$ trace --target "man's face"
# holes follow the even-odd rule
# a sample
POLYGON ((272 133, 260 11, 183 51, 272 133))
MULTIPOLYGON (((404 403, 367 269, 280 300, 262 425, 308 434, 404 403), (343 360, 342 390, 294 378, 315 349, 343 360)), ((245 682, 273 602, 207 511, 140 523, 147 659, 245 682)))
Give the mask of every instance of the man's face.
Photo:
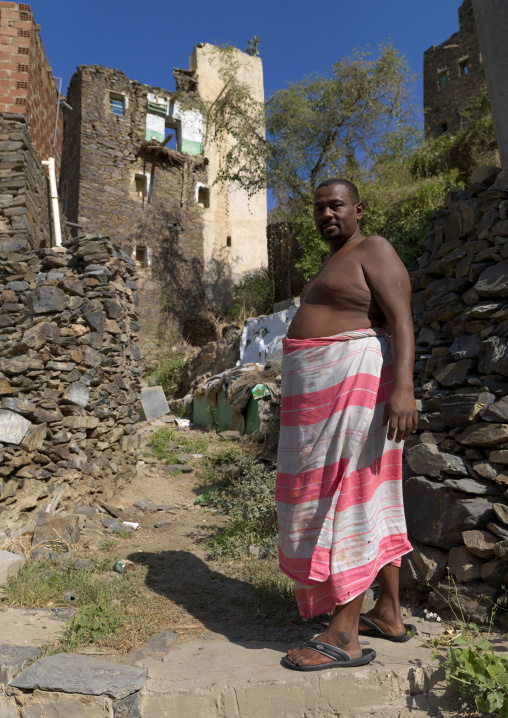
POLYGON ((354 204, 345 186, 340 183, 323 187, 317 190, 314 200, 314 220, 318 231, 324 240, 330 243, 338 240, 346 241, 353 236, 358 229, 358 223, 363 214, 364 207, 363 203, 354 204))

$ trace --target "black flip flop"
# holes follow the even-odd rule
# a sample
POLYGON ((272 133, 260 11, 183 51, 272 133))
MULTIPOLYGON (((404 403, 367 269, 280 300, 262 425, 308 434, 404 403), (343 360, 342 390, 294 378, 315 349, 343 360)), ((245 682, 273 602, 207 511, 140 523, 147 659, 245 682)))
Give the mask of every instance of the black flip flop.
POLYGON ((360 615, 359 623, 370 630, 365 630, 359 631, 359 637, 371 637, 380 638, 399 643, 405 642, 411 639, 416 633, 416 627, 411 624, 404 624, 406 631, 405 635, 395 636, 390 636, 385 633, 372 621, 363 614, 360 615))
POLYGON ((352 659, 347 652, 333 645, 317 641, 309 640, 302 645, 301 648, 308 648, 324 655, 332 660, 323 664, 300 666, 290 661, 288 657, 284 656, 281 660, 281 665, 289 669, 304 672, 323 670, 340 667, 356 667, 366 665, 376 657, 376 652, 372 649, 363 649, 360 657, 352 659))

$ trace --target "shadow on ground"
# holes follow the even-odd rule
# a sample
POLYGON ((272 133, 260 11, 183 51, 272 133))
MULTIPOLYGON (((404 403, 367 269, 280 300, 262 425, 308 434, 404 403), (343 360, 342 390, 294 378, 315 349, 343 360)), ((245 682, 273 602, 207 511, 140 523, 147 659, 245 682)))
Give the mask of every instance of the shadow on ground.
POLYGON ((167 551, 156 553, 139 552, 131 554, 128 558, 134 563, 148 567, 146 582, 150 589, 172 601, 183 608, 211 632, 225 636, 228 640, 248 647, 249 642, 255 641, 258 649, 260 640, 269 648, 271 643, 278 642, 296 643, 309 638, 320 630, 320 624, 309 624, 286 627, 278 624, 263 615, 257 615, 257 597, 255 587, 240 579, 232 578, 213 570, 202 560, 193 554, 185 551, 167 551))

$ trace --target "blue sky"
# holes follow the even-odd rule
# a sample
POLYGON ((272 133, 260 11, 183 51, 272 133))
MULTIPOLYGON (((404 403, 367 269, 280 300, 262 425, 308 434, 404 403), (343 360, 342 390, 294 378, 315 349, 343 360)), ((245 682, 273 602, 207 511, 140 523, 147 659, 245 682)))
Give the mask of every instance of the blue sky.
POLYGON ((62 77, 64 93, 77 65, 99 64, 120 69, 133 80, 174 90, 172 67, 188 68, 188 58, 194 45, 200 42, 229 42, 243 50, 254 33, 262 39, 259 50, 263 61, 266 97, 290 82, 298 80, 313 72, 326 73, 333 62, 350 53, 354 48, 368 46, 374 52, 380 43, 389 39, 410 63, 411 71, 418 76, 414 98, 422 106, 422 83, 423 51, 433 44, 439 44, 459 28, 457 10, 462 0, 383 0, 338 0, 328 3, 297 0, 183 0, 179 2, 145 3, 133 0, 34 0, 31 4, 35 19, 41 26, 41 37, 54 74, 62 77))

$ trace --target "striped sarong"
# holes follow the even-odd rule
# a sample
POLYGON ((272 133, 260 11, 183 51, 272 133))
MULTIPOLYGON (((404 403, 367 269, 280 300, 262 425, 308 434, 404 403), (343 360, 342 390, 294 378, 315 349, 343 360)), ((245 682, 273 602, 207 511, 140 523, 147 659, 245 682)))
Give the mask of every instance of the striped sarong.
POLYGON ((412 550, 407 538, 402 496, 402 444, 386 440, 387 427, 381 426, 385 403, 393 389, 393 362, 389 337, 383 329, 366 329, 320 338, 283 340, 281 422, 277 469, 276 496, 279 526, 279 560, 282 571, 295 581, 296 598, 303 619, 329 612, 353 599, 369 587, 380 568, 389 563, 400 565, 400 557, 412 550))

